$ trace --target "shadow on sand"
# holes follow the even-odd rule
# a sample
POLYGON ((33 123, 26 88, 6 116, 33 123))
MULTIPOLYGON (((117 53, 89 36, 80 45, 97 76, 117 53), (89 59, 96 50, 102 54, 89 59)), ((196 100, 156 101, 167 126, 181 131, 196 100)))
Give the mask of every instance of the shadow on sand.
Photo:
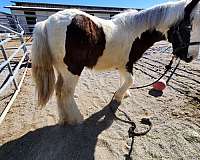
POLYGON ((114 117, 110 109, 111 106, 115 113, 120 104, 113 100, 100 111, 94 114, 83 122, 82 124, 71 126, 61 126, 57 125, 41 128, 34 131, 30 132, 23 136, 15 140, 8 142, 1 146, 0 151, 0 159, 5 160, 66 160, 94 160, 94 154, 98 136, 100 133, 110 127, 113 122, 114 117))
POLYGON ((150 90, 149 91, 149 95, 156 97, 161 97, 163 94, 163 92, 158 90, 152 89, 150 90))

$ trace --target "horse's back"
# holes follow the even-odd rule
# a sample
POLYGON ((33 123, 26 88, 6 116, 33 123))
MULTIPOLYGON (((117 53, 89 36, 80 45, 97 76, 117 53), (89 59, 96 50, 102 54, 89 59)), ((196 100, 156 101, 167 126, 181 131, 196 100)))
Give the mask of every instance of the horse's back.
POLYGON ((76 9, 69 9, 60 11, 55 14, 50 16, 45 22, 46 23, 48 40, 49 45, 51 52, 53 58, 55 63, 64 63, 68 66, 73 64, 75 67, 72 68, 78 68, 74 65, 81 65, 81 68, 85 67, 94 68, 100 70, 104 70, 112 68, 118 68, 123 63, 124 65, 127 60, 130 46, 126 47, 130 42, 126 40, 129 35, 127 35, 123 32, 116 30, 115 24, 111 21, 102 19, 88 14, 84 12, 80 11, 76 9))

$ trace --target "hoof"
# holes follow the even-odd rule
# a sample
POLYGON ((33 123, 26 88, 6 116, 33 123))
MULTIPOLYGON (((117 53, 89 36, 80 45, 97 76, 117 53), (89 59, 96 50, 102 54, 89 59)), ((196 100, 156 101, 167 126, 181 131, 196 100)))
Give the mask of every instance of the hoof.
POLYGON ((129 98, 127 97, 131 97, 131 94, 129 90, 127 90, 124 95, 124 99, 129 98))
POLYGON ((121 103, 122 99, 123 99, 127 98, 131 96, 131 94, 129 90, 128 90, 123 94, 125 95, 119 94, 116 92, 113 99, 120 103, 121 103))
POLYGON ((76 117, 69 119, 70 118, 66 119, 64 118, 63 120, 63 118, 59 120, 59 124, 62 125, 72 125, 81 124, 82 123, 84 119, 82 115, 78 116, 80 117, 76 117))
POLYGON ((119 103, 121 103, 121 102, 123 98, 120 94, 120 96, 116 94, 115 93, 113 100, 115 100, 119 103))

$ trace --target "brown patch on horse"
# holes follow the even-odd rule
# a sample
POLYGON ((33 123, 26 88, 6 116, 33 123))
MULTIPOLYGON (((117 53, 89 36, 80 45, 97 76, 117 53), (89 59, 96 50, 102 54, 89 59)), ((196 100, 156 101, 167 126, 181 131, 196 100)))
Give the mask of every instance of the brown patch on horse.
POLYGON ((68 66, 68 70, 74 74, 76 75, 80 75, 82 71, 85 66, 92 68, 96 65, 97 62, 99 57, 102 56, 103 52, 105 48, 106 41, 105 39, 105 35, 102 27, 98 27, 91 19, 83 15, 76 15, 72 20, 71 24, 67 27, 66 40, 65 45, 66 53, 64 59, 65 64, 68 66))
POLYGON ((154 43, 162 40, 166 40, 166 38, 161 32, 157 31, 155 29, 153 30, 148 30, 142 33, 140 38, 136 38, 132 45, 132 47, 129 56, 129 61, 127 62, 126 67, 128 72, 133 74, 133 64, 137 62, 142 56, 145 51, 151 47, 154 43))

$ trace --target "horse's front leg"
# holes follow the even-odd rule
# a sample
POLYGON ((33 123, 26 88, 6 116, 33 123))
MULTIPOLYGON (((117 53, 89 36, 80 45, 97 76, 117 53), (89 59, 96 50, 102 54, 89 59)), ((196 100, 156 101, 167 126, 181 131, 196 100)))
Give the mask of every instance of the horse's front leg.
POLYGON ((120 75, 120 87, 116 92, 114 96, 114 99, 118 101, 118 102, 122 102, 120 101, 125 97, 129 97, 130 95, 130 93, 128 89, 133 83, 134 79, 132 73, 130 73, 127 71, 121 70, 119 71, 120 75))
POLYGON ((58 75, 58 77, 56 85, 56 94, 58 107, 59 117, 60 118, 59 121, 60 124, 74 124, 79 123, 83 121, 83 117, 80 112, 76 103, 74 99, 74 93, 76 85, 78 81, 79 76, 74 75, 70 72, 69 71, 65 71, 58 75))
MULTIPOLYGON (((120 77, 120 87, 123 85, 125 81, 125 76, 127 75, 123 74, 126 72, 119 71, 120 77)), ((128 88, 124 94, 124 98, 127 98, 131 96, 131 94, 129 90, 128 88)))

